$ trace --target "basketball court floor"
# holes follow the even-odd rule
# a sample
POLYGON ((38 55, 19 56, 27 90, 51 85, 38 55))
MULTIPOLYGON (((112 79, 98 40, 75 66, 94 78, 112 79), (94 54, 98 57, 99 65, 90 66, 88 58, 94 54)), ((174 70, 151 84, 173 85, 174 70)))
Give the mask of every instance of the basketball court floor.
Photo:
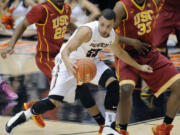
MULTIPOLYGON (((18 127, 13 131, 12 135, 97 135, 98 130, 99 128, 97 125, 93 124, 85 124, 74 122, 64 122, 61 120, 46 120, 46 127, 44 128, 39 128, 37 125, 36 127, 35 123, 31 120, 18 127)), ((37 72, 38 70, 35 63, 34 59, 35 51, 35 44, 37 43, 30 41, 19 41, 17 47, 16 47, 14 55, 9 56, 6 60, 2 60, 0 57, 0 62, 4 64, 0 66, 0 71, 4 74, 18 75, 21 74, 28 74, 32 72, 37 72), (13 65, 14 66, 9 66, 9 65, 13 65), (17 63, 17 59, 19 60, 17 63), (21 61, 21 63, 18 62, 21 61)), ((162 120, 161 118, 157 119, 153 119, 146 121, 134 123, 129 126, 128 130, 130 133, 130 135, 152 135, 151 129, 154 125, 159 124, 161 124, 162 120)), ((143 104, 139 97, 139 93, 136 94, 138 98, 134 98, 137 100, 133 100, 135 108, 137 108, 132 112, 134 112, 134 116, 133 118, 137 121, 142 120, 142 119, 151 117, 149 114, 149 109, 147 112, 147 107, 143 109, 143 104), (145 115, 147 116, 142 116, 145 115)), ((172 131, 171 135, 180 135, 180 113, 175 119, 173 123, 174 125, 173 131, 172 131)), ((10 118, 11 117, 4 116, 0 116, 0 135, 6 135, 4 131, 4 128, 6 123, 10 118)), ((163 113, 164 112, 164 108, 161 109, 162 106, 163 108, 163 104, 160 103, 158 107, 156 108, 160 108, 155 111, 151 111, 152 114, 154 112, 155 117, 157 113, 158 115, 163 113)), ((83 110, 77 108, 77 117, 79 118, 83 118, 82 114, 83 110)), ((2 40, 4 41, 0 41, 0 46, 7 46, 8 40, 2 40)), ((103 92, 96 92, 95 95, 99 95, 98 99, 103 96, 103 92)), ((87 120, 86 118, 86 123, 91 123, 88 118, 87 120)), ((71 111, 68 110, 63 114, 67 114, 71 111)), ((33 99, 26 99, 27 101, 31 101, 33 99)), ((102 105, 104 100, 100 101, 102 105)), ((75 108, 71 109, 71 110, 72 111, 75 108)), ((58 115, 60 115, 59 112, 58 115)), ((18 110, 19 111, 22 109, 18 110)))
MULTIPOLYGON (((40 128, 36 126, 32 120, 29 121, 13 130, 12 135, 97 135, 98 127, 98 126, 91 124, 84 124, 68 122, 51 121, 51 120, 46 121, 46 127, 44 128, 40 128)), ((128 129, 130 133, 130 135, 152 135, 151 130, 152 126, 158 124, 162 123, 162 119, 153 119, 151 120, 145 121, 137 123, 131 124, 128 129)), ((171 135, 180 135, 180 115, 176 117, 176 118, 174 121, 174 127, 172 133, 171 131, 171 135)), ((4 131, 4 126, 6 122, 10 117, 1 116, 0 119, 0 135, 6 135, 4 131)))

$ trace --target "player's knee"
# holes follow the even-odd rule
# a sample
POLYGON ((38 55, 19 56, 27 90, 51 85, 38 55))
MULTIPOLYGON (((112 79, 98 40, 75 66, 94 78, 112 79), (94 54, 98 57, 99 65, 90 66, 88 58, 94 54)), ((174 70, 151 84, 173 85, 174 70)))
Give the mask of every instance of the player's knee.
POLYGON ((88 108, 92 107, 96 104, 95 101, 92 96, 89 89, 88 84, 84 83, 83 85, 79 86, 77 86, 77 93, 83 106, 86 108, 88 108))
POLYGON ((108 85, 106 88, 107 90, 105 98, 105 103, 104 101, 105 108, 109 110, 114 110, 114 112, 117 108, 117 107, 119 100, 119 82, 116 80, 113 81, 109 84, 108 85))
POLYGON ((180 97, 180 79, 179 79, 172 85, 171 90, 176 93, 176 95, 180 97))
POLYGON ((121 100, 125 100, 131 97, 132 93, 134 89, 134 86, 130 84, 124 84, 126 85, 122 85, 120 88, 120 96, 121 100))
POLYGON ((101 76, 98 83, 100 83, 98 84, 105 88, 106 87, 112 82, 115 80, 116 80, 116 76, 115 75, 111 69, 108 69, 105 71, 104 72, 101 76))

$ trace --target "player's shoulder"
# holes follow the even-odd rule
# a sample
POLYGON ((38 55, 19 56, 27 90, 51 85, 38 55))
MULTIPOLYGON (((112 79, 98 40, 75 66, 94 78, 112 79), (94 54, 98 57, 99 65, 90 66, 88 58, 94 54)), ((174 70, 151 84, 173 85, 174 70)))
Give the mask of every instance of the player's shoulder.
POLYGON ((92 29, 96 27, 98 27, 98 21, 91 21, 91 22, 84 24, 81 26, 86 26, 92 28, 92 29))
POLYGON ((33 5, 32 10, 36 10, 38 12, 36 13, 41 13, 45 11, 45 6, 46 8, 45 4, 38 4, 34 6, 33 5))
POLYGON ((79 31, 80 31, 85 35, 90 34, 92 31, 90 27, 86 25, 83 25, 79 27, 79 31))

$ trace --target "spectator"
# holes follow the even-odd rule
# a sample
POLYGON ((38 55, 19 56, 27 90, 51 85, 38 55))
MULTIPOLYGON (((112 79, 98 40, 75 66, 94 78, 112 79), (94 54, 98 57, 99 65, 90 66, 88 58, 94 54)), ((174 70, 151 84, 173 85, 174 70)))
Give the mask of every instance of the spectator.
POLYGON ((72 10, 71 21, 74 23, 78 26, 85 23, 95 20, 100 14, 100 12, 98 8, 90 2, 87 0, 67 0, 68 3, 72 6, 72 10), (84 11, 86 11, 86 10, 90 12, 90 14, 91 15, 87 16, 84 11))

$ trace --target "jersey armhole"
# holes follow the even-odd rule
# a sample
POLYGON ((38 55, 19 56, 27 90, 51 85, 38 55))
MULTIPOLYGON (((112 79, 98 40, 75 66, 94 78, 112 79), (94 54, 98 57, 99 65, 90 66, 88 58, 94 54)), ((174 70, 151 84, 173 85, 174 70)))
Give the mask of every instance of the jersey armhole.
POLYGON ((154 4, 157 10, 158 8, 159 10, 158 5, 155 0, 152 0, 152 1, 154 4))
POLYGON ((126 16, 122 18, 122 21, 128 20, 128 13, 127 9, 125 5, 122 1, 118 2, 121 3, 124 8, 125 12, 126 12, 126 16))
POLYGON ((45 8, 46 14, 46 18, 44 23, 43 24, 39 23, 35 23, 38 25, 45 25, 47 22, 49 16, 47 7, 43 5, 40 6, 43 6, 45 8))

